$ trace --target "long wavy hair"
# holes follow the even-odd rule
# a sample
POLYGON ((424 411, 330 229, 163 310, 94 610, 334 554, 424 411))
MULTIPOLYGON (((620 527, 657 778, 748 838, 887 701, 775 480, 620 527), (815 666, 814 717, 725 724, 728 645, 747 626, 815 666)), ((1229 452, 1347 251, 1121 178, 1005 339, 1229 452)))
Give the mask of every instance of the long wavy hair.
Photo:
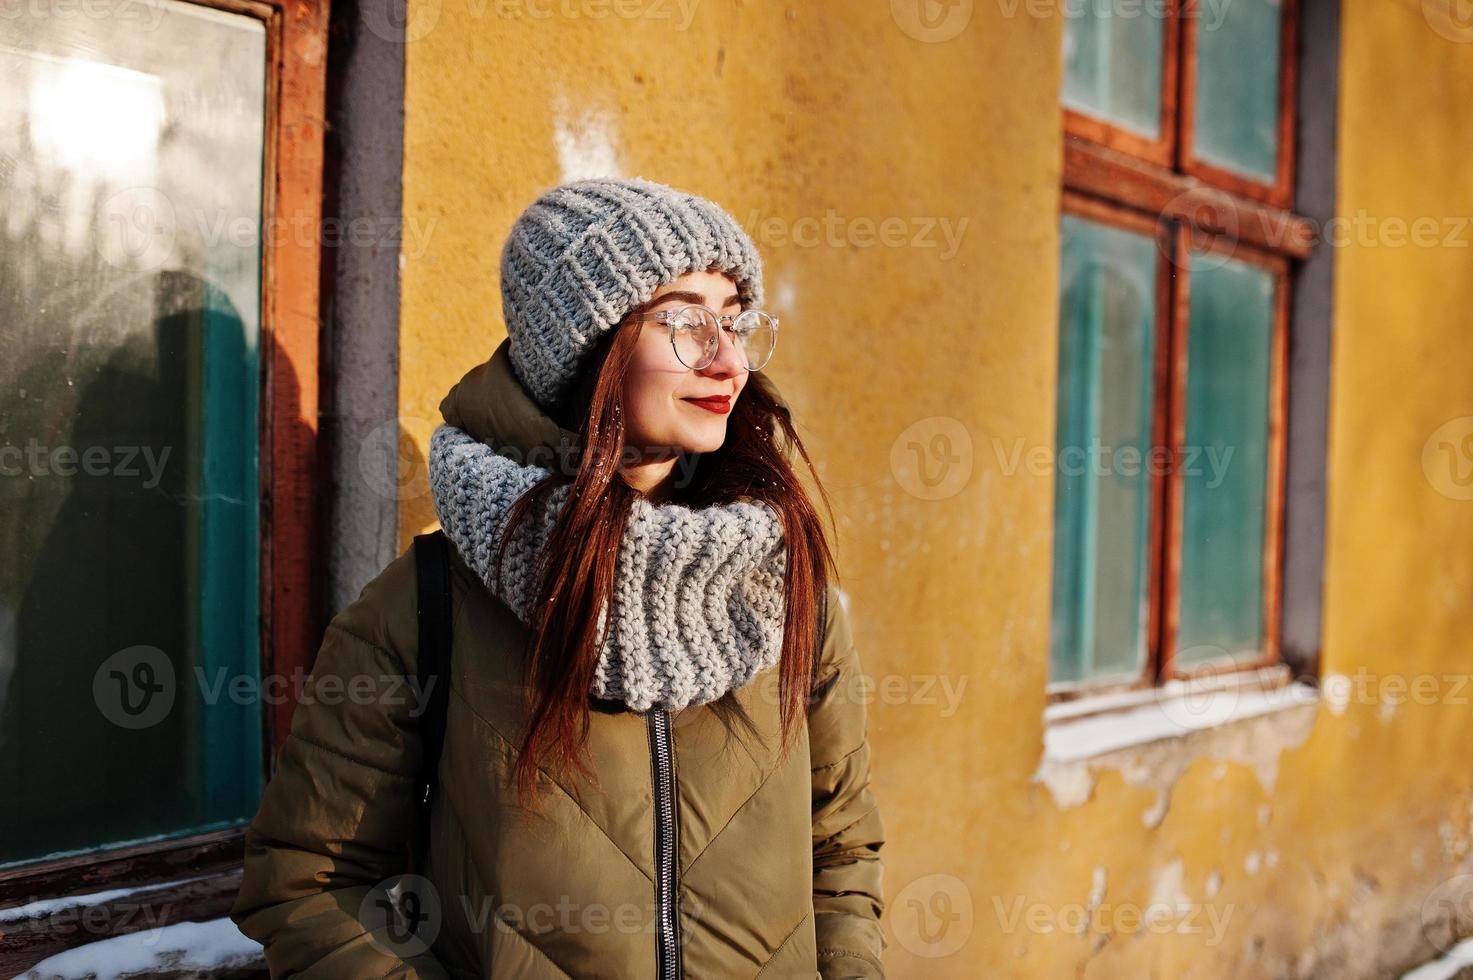
MULTIPOLYGON (((556 421, 578 434, 575 474, 555 470, 519 498, 510 512, 501 551, 556 487, 573 483, 543 552, 524 656, 527 719, 515 768, 516 789, 524 808, 536 806, 538 769, 583 775, 597 788, 598 779, 583 757, 590 727, 591 689, 600 652, 595 645, 598 614, 611 599, 621 538, 637 492, 617 470, 625 451, 623 379, 634 354, 642 323, 625 321, 602 339, 556 421)), ((831 573, 837 578, 833 557, 816 510, 793 465, 795 455, 803 460, 832 523, 832 506, 787 410, 761 372, 752 372, 732 409, 723 446, 713 452, 677 459, 677 471, 691 477, 672 489, 671 502, 693 507, 720 505, 744 495, 770 504, 782 519, 786 555, 785 614, 778 694, 781 707, 781 753, 785 758, 805 718, 822 634, 818 619, 831 573)), ((710 704, 731 739, 738 724, 755 736, 757 728, 730 692, 710 704)))

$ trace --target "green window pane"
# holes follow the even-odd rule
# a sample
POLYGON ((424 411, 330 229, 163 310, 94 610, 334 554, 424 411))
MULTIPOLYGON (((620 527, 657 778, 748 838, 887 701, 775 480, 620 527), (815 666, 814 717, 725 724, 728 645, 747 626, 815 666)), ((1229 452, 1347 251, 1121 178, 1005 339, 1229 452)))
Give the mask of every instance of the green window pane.
POLYGON ((1153 385, 1157 251, 1151 237, 1066 215, 1062 220, 1061 297, 1056 436, 1057 449, 1050 680, 1057 683, 1136 677, 1145 667, 1148 610, 1147 561, 1150 492, 1149 463, 1153 385))
POLYGON ((1064 31, 1064 73, 1062 101, 1068 107, 1153 138, 1159 135, 1163 78, 1163 22, 1143 5, 1127 14, 1103 0, 1093 0, 1087 3, 1068 6, 1064 31))
POLYGON ((1193 254, 1189 267, 1190 291, 1185 402, 1181 559, 1176 662, 1181 667, 1221 658, 1257 659, 1262 652, 1264 585, 1263 570, 1267 491, 1269 395, 1275 279, 1270 270, 1214 254, 1193 254))
POLYGON ((258 805, 262 777, 258 525, 262 169, 266 118, 266 32, 259 20, 166 0, 141 18, 124 6, 89 15, 36 4, 7 20, 0 60, 7 95, 0 108, 0 521, 0 833, 0 866, 126 842, 241 824, 258 805))
POLYGON ((1217 7, 1203 5, 1196 24, 1197 70, 1193 127, 1195 153, 1201 160, 1252 177, 1271 182, 1276 176, 1279 147, 1279 120, 1281 8, 1278 0, 1239 0, 1217 7))

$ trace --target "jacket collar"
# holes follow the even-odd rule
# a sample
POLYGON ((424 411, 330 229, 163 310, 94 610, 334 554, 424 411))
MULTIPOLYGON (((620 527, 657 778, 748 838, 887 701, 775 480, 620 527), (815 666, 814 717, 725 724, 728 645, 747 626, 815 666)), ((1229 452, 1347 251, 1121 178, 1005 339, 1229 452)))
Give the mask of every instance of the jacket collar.
POLYGON ((501 452, 509 451, 524 458, 531 454, 542 455, 549 450, 560 455, 577 445, 577 434, 559 425, 532 398, 511 369, 509 340, 504 338, 489 360, 471 369, 449 391, 440 404, 440 410, 446 423, 464 430, 474 438, 501 452))

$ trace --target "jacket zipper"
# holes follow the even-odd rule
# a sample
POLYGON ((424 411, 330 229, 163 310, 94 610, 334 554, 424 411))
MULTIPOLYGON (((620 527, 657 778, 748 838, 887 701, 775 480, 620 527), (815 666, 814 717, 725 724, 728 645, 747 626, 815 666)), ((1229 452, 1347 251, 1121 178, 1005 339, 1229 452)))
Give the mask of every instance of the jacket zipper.
POLYGON ((654 798, 656 887, 656 959, 658 980, 679 980, 683 975, 680 944, 679 905, 676 869, 678 849, 678 824, 669 711, 655 710, 647 715, 651 751, 654 798))

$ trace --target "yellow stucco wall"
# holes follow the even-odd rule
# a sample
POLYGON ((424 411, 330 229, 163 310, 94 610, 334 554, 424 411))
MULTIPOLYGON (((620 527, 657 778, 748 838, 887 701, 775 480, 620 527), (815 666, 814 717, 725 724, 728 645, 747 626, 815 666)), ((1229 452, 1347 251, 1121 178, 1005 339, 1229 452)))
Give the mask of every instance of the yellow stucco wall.
MULTIPOLYGON (((1053 445, 1059 159, 1060 17, 1013 3, 957 5, 965 20, 928 27, 914 22, 911 3, 640 2, 411 0, 408 36, 400 405, 411 471, 419 468, 444 390, 502 339, 496 266, 509 222, 542 189, 569 177, 611 172, 684 186, 723 203, 755 236, 767 262, 769 305, 784 318, 783 341, 770 371, 788 398, 837 509, 841 568, 866 669, 884 682, 871 709, 877 792, 887 815, 888 966, 895 977, 1264 977, 1311 975, 1397 921, 1414 931, 1422 898, 1469 853, 1471 769, 1456 753, 1473 732, 1469 706, 1320 708, 1311 730, 1264 760, 1197 758, 1158 795, 1123 772, 1101 772, 1084 803, 1062 803, 1034 778, 1043 748, 1052 498, 1048 468, 1009 468, 1011 455, 1053 445), (1198 923, 1222 922, 1221 934, 1148 931, 1121 917, 1158 899, 1193 902, 1198 923), (1044 929, 1094 902, 1096 919, 1081 933, 1044 929)), ((1420 465, 1423 444, 1442 422, 1472 413, 1468 234, 1461 249, 1345 246, 1338 275, 1326 599, 1326 670, 1467 670, 1473 503, 1439 495, 1420 465)), ((1344 22, 1341 211, 1439 217, 1473 210, 1464 163, 1472 157, 1473 47, 1438 36, 1412 0, 1351 0, 1344 22)), ((406 475, 401 542, 434 523, 429 498, 406 475)))

